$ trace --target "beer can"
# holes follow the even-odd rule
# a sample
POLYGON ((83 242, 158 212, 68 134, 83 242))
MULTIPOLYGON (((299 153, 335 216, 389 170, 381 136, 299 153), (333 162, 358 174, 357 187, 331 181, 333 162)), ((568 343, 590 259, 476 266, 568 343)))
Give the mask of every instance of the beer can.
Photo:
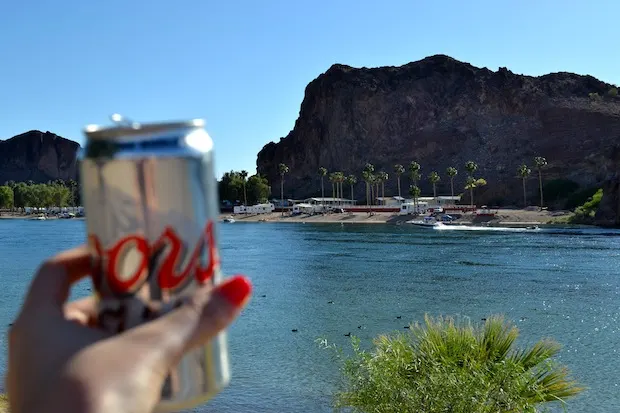
MULTIPOLYGON (((137 124, 114 115, 115 124, 109 127, 90 125, 85 128, 86 143, 81 156, 80 177, 85 211, 89 250, 92 255, 94 271, 92 278, 99 305, 99 322, 102 328, 114 333, 119 333, 165 314, 177 306, 199 286, 207 283, 216 284, 221 281, 216 225, 220 213, 214 165, 213 142, 205 129, 203 120, 162 123, 137 124)), ((230 375, 226 337, 223 331, 208 344, 184 356, 178 365, 170 371, 163 387, 157 412, 169 412, 188 408, 208 400, 229 383, 230 375)))

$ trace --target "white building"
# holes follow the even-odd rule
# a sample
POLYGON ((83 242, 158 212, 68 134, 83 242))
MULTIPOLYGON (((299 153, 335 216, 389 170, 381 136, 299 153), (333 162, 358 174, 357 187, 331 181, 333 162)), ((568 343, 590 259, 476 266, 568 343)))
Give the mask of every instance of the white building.
POLYGON ((311 198, 305 199, 304 198, 303 203, 314 205, 335 206, 350 206, 355 205, 356 201, 351 199, 343 198, 337 198, 325 197, 326 198, 317 197, 315 198, 311 198))
POLYGON ((232 209, 234 214, 261 214, 270 213, 274 211, 276 207, 271 202, 267 204, 259 204, 252 206, 236 206, 232 209))
POLYGON ((440 207, 452 206, 459 202, 461 198, 460 196, 439 196, 435 197, 419 197, 418 200, 419 201, 427 202, 431 207, 435 206, 440 207))
POLYGON ((405 203, 405 198, 397 196, 392 196, 394 197, 377 197, 376 200, 378 201, 379 205, 391 207, 399 207, 404 201, 405 203))

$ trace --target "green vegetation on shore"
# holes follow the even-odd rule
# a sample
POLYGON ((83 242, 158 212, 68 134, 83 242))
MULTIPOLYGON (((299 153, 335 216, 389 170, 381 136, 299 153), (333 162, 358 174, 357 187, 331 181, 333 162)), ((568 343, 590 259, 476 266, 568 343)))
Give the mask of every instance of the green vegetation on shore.
POLYGON ((576 208, 572 214, 552 221, 553 224, 573 224, 590 225, 594 224, 595 215, 601 201, 603 194, 603 189, 598 189, 580 206, 576 208))
POLYGON ((232 204, 243 201, 245 205, 253 205, 259 203, 266 202, 269 196, 270 191, 270 187, 266 178, 258 174, 251 176, 247 179, 248 173, 245 171, 238 172, 236 171, 225 172, 218 182, 218 187, 219 197, 221 202, 229 202, 232 204))
POLYGON ((353 356, 342 359, 343 388, 335 394, 335 406, 345 411, 365 413, 451 412, 455 413, 536 412, 545 403, 558 402, 564 405, 566 400, 584 390, 570 378, 569 371, 552 359, 561 349, 554 341, 543 340, 526 349, 515 349, 514 345, 519 333, 517 328, 499 316, 489 317, 482 325, 473 325, 469 322, 458 322, 449 317, 433 319, 426 316, 424 325, 412 324, 409 332, 377 336, 370 351, 362 350, 359 338, 352 338, 353 356))
POLYGON ((45 184, 36 184, 32 181, 22 182, 9 181, 0 187, 0 208, 9 209, 29 207, 34 207, 39 208, 44 207, 48 208, 54 206, 58 207, 73 206, 78 206, 80 201, 79 196, 79 190, 76 181, 67 181, 58 180, 54 181, 49 181, 45 184))

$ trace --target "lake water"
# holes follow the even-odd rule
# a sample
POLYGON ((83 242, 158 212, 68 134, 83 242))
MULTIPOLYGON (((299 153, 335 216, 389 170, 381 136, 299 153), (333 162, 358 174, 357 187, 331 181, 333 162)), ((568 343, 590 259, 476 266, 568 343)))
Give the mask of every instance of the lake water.
MULTIPOLYGON (((255 296, 241 317, 229 330, 234 375, 232 384, 206 407, 196 411, 239 412, 329 412, 332 392, 338 382, 338 368, 330 352, 319 347, 316 338, 324 338, 347 349, 350 340, 344 334, 351 332, 366 342, 379 333, 401 330, 411 321, 422 320, 424 313, 458 315, 477 320, 494 313, 503 313, 521 329, 521 343, 531 343, 543 337, 552 337, 565 346, 559 358, 589 390, 569 402, 568 412, 619 412, 620 405, 620 232, 605 230, 558 230, 533 232, 441 231, 407 226, 369 225, 307 225, 299 224, 239 223, 220 226, 223 265, 226 273, 244 273, 251 277, 255 286, 255 296)), ((84 223, 80 221, 34 221, 0 220, 0 273, 4 289, 0 297, 0 324, 5 332, 16 313, 33 272, 43 259, 63 249, 81 244, 84 239, 84 223)), ((1 336, 0 374, 4 375, 6 364, 6 334, 1 336)), ((86 295, 88 283, 76 287, 74 297, 86 295)))

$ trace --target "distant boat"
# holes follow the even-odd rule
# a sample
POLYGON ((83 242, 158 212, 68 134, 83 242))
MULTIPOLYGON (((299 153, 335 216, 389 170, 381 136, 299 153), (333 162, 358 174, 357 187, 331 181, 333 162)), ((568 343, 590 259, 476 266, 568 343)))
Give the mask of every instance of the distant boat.
POLYGON ((223 223, 235 223, 236 221, 231 217, 227 217, 222 220, 223 223))
POLYGON ((416 220, 406 221, 407 224, 410 224, 423 227, 437 227, 444 226, 444 224, 438 221, 437 221, 435 217, 427 216, 420 220, 416 220))
POLYGON ((32 220, 45 220, 47 219, 44 214, 40 214, 37 216, 30 219, 32 220))

